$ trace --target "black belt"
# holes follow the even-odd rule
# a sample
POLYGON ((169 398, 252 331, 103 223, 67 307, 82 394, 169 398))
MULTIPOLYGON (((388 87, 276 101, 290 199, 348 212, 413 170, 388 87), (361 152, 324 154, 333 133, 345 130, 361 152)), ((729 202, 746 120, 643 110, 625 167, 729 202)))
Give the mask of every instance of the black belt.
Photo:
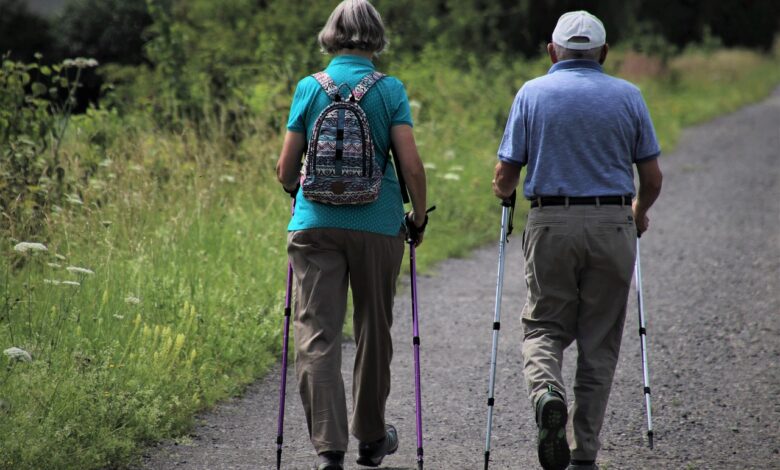
POLYGON ((574 197, 552 196, 534 198, 530 200, 530 208, 549 206, 574 205, 631 205, 632 201, 631 196, 610 196, 588 197, 574 197))

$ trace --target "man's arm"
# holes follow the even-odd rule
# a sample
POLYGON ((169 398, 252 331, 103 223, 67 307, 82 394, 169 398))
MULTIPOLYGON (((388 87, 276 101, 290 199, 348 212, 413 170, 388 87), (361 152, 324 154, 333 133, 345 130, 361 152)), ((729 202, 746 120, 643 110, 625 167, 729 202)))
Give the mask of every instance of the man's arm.
POLYGON ((503 199, 509 198, 519 184, 521 166, 503 161, 499 161, 495 168, 495 174, 492 183, 494 193, 498 198, 503 199))
POLYGON ((304 135, 298 132, 288 131, 285 136, 283 146, 276 168, 277 177, 279 181, 288 192, 295 190, 298 186, 301 160, 306 144, 304 135))
POLYGON ((647 212, 659 196, 662 185, 662 175, 657 158, 646 161, 636 163, 639 180, 639 187, 637 197, 633 203, 633 209, 638 236, 649 228, 649 219, 647 216, 647 212))

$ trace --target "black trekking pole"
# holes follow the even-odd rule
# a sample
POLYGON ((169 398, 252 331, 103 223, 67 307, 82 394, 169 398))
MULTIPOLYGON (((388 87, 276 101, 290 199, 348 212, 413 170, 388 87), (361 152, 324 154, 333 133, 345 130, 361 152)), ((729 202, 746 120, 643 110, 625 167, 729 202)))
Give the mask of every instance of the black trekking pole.
MULTIPOLYGON (((293 272, 292 265, 288 260, 284 314, 283 341, 283 351, 279 400, 278 430, 277 439, 277 470, 281 469, 281 461, 283 438, 283 429, 285 405, 285 397, 286 393, 288 348, 291 311, 292 290, 293 272)), ((293 195, 293 200, 291 206, 291 214, 294 214, 295 200, 293 195)))
POLYGON ((491 360, 488 393, 488 410, 486 438, 484 457, 484 470, 488 469, 490 457, 490 447, 493 417, 494 395, 500 321, 501 304, 505 259, 505 248, 508 241, 508 236, 512 233, 513 227, 513 215, 516 199, 516 192, 513 192, 511 196, 501 202, 502 208, 501 231, 499 243, 499 252, 497 281, 493 327, 491 360))
POLYGON ((647 424, 647 433, 649 448, 653 450, 653 433, 651 403, 651 393, 649 377, 646 335, 646 328, 642 288, 642 283, 639 236, 638 235, 636 247, 636 262, 635 267, 636 287, 638 306, 640 345, 642 359, 644 392, 646 408, 647 424))
MULTIPOLYGON (((421 395, 420 362, 419 350, 420 344, 418 319, 417 296, 416 269, 416 255, 415 248, 418 238, 419 230, 411 219, 408 213, 405 217, 405 223, 407 227, 407 240, 410 250, 410 269, 413 334, 414 371, 415 375, 415 404, 416 426, 417 450, 417 464, 418 470, 423 470, 423 448, 422 425, 421 395)), ((424 229, 428 219, 427 214, 435 209, 434 205, 426 211, 426 217, 422 229, 424 229)))

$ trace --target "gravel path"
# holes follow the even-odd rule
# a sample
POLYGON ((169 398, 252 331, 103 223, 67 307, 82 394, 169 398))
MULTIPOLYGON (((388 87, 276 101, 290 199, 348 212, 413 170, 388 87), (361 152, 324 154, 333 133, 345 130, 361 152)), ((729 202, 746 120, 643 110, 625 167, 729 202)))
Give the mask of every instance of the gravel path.
MULTIPOLYGON (((602 469, 750 469, 780 468, 780 131, 780 88, 767 101, 686 131, 675 153, 663 156, 664 192, 651 213, 651 230, 641 243, 654 407, 655 451, 647 449, 636 309, 632 294, 622 352, 603 431, 602 469)), ((463 259, 448 260, 438 265, 432 275, 418 278, 421 339, 425 463, 428 469, 482 469, 497 249, 492 244, 463 259)), ((275 469, 278 369, 248 389, 244 397, 229 401, 205 416, 190 438, 149 449, 142 462, 142 469, 275 469)), ((536 469, 535 429, 521 371, 519 315, 524 301, 523 264, 518 232, 508 245, 493 432, 491 469, 536 469)), ((384 469, 415 469, 414 396, 408 275, 403 275, 405 282, 396 299, 395 350, 393 385, 387 412, 388 421, 397 425, 401 440, 399 453, 386 459, 384 469)), ((308 469, 315 459, 306 435, 306 427, 292 372, 288 380, 283 469, 308 469)), ((353 344, 345 342, 343 371, 350 390, 353 344)), ((566 379, 570 387, 576 349, 571 348, 566 359, 566 379)), ((353 470, 357 444, 353 439, 345 464, 353 470)), ((496 240, 501 210, 496 204, 496 240)))

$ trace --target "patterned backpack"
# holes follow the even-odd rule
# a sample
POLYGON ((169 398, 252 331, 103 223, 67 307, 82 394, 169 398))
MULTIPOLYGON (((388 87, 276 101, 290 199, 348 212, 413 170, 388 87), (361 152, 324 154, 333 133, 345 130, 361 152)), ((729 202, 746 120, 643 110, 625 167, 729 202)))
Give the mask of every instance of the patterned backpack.
POLYGON ((315 123, 310 137, 303 167, 302 184, 303 194, 308 200, 335 205, 365 204, 375 201, 379 195, 384 169, 377 164, 368 119, 359 102, 374 84, 386 76, 379 72, 373 72, 365 76, 354 89, 346 101, 339 92, 346 84, 338 86, 325 71, 313 75, 332 101, 320 114, 315 123))

